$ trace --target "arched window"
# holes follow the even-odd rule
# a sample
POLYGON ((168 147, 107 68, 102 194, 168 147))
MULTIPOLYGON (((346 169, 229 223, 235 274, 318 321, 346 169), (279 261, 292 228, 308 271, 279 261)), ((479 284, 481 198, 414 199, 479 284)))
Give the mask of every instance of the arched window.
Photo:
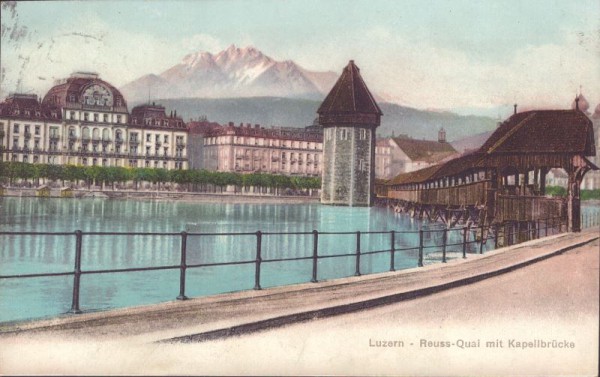
POLYGON ((103 129, 102 134, 102 139, 105 140, 109 140, 109 129, 105 129, 107 128, 103 129))
POLYGON ((90 135, 90 132, 88 127, 84 127, 82 130, 82 138, 87 139, 89 139, 90 135))

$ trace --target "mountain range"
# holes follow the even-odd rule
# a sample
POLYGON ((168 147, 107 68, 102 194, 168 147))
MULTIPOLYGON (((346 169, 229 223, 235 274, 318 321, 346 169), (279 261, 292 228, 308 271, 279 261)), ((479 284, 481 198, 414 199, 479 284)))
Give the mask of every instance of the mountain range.
POLYGON ((181 62, 159 74, 147 74, 119 88, 130 103, 144 101, 149 97, 172 98, 197 97, 212 98, 270 96, 296 98, 322 99, 334 85, 339 75, 333 72, 318 72, 306 70, 291 60, 277 61, 253 47, 240 48, 233 45, 216 54, 202 51, 186 55, 181 62))
MULTIPOLYGON (((185 120, 203 118, 222 124, 233 122, 237 125, 241 123, 259 124, 264 127, 280 126, 291 127, 305 127, 312 124, 317 116, 316 112, 322 100, 273 97, 254 97, 252 98, 193 98, 163 99, 155 100, 157 104, 165 106, 168 114, 173 109, 185 120)), ((496 129, 496 120, 490 117, 458 115, 450 112, 441 112, 421 110, 383 102, 379 104, 382 111, 381 125, 377 130, 377 137, 406 135, 413 138, 433 140, 437 140, 439 130, 443 127, 446 131, 448 140, 453 141, 472 135, 496 129)))

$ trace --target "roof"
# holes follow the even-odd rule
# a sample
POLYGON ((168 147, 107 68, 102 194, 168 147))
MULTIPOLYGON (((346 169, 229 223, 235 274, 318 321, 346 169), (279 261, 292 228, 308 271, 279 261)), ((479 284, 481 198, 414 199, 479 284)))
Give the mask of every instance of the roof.
POLYGON ((437 162, 449 156, 458 153, 449 143, 441 143, 437 141, 424 140, 420 140, 408 138, 392 138, 393 142, 413 161, 418 161, 437 162))
POLYGON ((343 70, 341 75, 317 111, 321 117, 328 115, 368 114, 379 116, 383 115, 373 96, 370 92, 360 74, 359 68, 355 65, 352 59, 347 66, 343 70))
POLYGON ((44 97, 42 103, 48 105, 54 105, 63 108, 86 108, 97 109, 101 106, 91 105, 85 104, 84 91, 94 85, 98 85, 104 88, 110 92, 113 98, 113 105, 101 107, 110 107, 112 111, 127 112, 127 105, 123 95, 113 86, 109 83, 100 79, 97 75, 93 74, 74 73, 69 78, 58 81, 47 93, 44 97))
POLYGON ((171 114, 167 116, 164 106, 153 104, 151 105, 140 105, 133 108, 131 114, 130 123, 134 125, 146 128, 163 129, 171 129, 173 128, 186 129, 186 126, 181 117, 171 114))
POLYGON ((58 120, 61 118, 61 113, 57 107, 53 106, 42 105, 38 100, 37 95, 19 94, 12 94, 0 104, 0 117, 9 118, 39 120, 49 120, 53 119, 58 120))
POLYGON ((482 146, 480 150, 490 155, 502 153, 558 153, 581 154, 592 157, 595 153, 592 123, 586 115, 580 111, 574 110, 535 110, 515 114, 501 124, 482 146))
MULTIPOLYGON (((517 155, 554 154, 590 156, 595 156, 594 137, 592 123, 585 114, 577 110, 536 110, 515 114, 501 124, 480 149, 475 151, 436 165, 410 173, 403 173, 387 182, 391 185, 413 183, 418 183, 449 176, 453 176, 471 169, 484 166, 496 156, 512 154, 517 155)), ((583 157, 593 170, 596 167, 583 157)), ((394 139, 395 143, 407 139, 394 139)))

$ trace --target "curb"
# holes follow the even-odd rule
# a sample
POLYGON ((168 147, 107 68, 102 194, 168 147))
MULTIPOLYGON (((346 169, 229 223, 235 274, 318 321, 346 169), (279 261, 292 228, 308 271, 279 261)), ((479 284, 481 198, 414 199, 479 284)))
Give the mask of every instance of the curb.
POLYGON ((543 255, 495 270, 441 284, 362 301, 286 315, 205 332, 170 338, 157 341, 154 343, 195 343, 243 335, 281 327, 292 324, 306 322, 311 320, 330 317, 343 314, 347 314, 363 310, 418 298, 441 292, 447 290, 471 284, 510 272, 550 258, 597 240, 600 236, 596 235, 590 239, 584 240, 543 255))

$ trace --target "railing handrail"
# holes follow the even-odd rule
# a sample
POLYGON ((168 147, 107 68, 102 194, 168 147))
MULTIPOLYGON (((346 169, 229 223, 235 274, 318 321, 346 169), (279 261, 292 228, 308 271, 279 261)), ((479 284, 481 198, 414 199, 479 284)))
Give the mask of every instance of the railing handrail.
POLYGON ((447 262, 447 248, 462 245, 462 254, 465 259, 467 245, 479 244, 478 254, 483 254, 484 247, 490 239, 494 240, 494 249, 498 246, 500 236, 499 232, 502 228, 503 246, 510 246, 516 237, 516 243, 520 242, 520 235, 526 234, 528 238, 540 238, 542 230, 541 223, 543 222, 546 237, 549 229, 561 231, 566 219, 559 217, 534 220, 535 226, 531 227, 531 222, 524 228, 514 225, 507 228, 507 224, 481 225, 470 225, 462 224, 453 228, 443 227, 410 231, 392 230, 382 231, 320 232, 316 230, 300 232, 197 232, 100 232, 96 231, 50 232, 0 231, 0 236, 76 236, 74 270, 43 273, 0 275, 0 279, 31 278, 73 275, 73 301, 70 313, 80 313, 79 302, 80 279, 82 275, 180 269, 180 293, 177 299, 185 301, 185 279, 187 269, 205 267, 255 264, 255 289, 261 289, 261 263, 312 260, 312 282, 317 282, 318 260, 331 258, 350 257, 355 258, 356 276, 361 275, 361 257, 390 252, 390 271, 395 271, 394 256, 398 251, 418 250, 417 266, 423 267, 424 249, 441 249, 443 263, 447 262), (180 264, 142 267, 132 267, 112 269, 82 269, 81 260, 84 236, 165 236, 181 238, 180 264), (212 236, 251 236, 256 238, 256 258, 223 262, 187 264, 187 241, 189 237, 209 237, 212 236), (308 249, 306 255, 299 256, 263 258, 262 252, 263 238, 267 236, 282 236, 294 235, 311 236, 313 240, 312 254, 308 249), (318 238, 323 235, 349 235, 355 238, 356 248, 335 253, 324 253, 318 251, 318 238), (365 250, 361 243, 361 237, 371 234, 390 235, 390 247, 377 250, 365 250), (418 245, 397 247, 395 234, 418 234, 418 245), (462 242, 448 243, 448 233, 457 231, 462 232, 462 242), (425 234, 437 234, 442 232, 442 245, 436 242, 440 239, 433 236, 434 244, 425 244, 425 234), (468 240, 468 234, 473 234, 473 240, 468 240))

